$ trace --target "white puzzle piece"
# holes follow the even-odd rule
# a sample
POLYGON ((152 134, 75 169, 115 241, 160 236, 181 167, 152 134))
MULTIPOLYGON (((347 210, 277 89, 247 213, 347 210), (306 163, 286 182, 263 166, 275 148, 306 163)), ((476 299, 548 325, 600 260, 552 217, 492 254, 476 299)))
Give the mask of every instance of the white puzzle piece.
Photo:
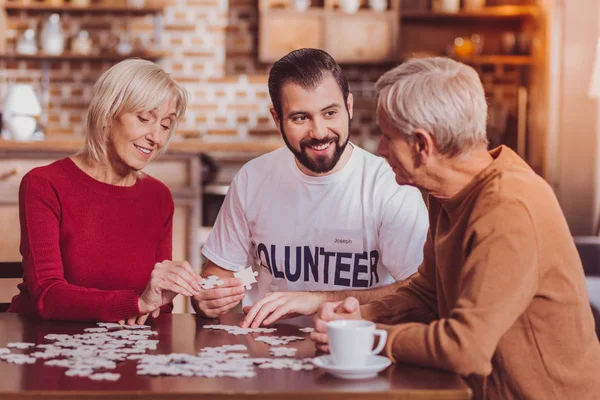
POLYGON ((231 334, 238 335, 245 335, 251 333, 270 333, 275 332, 278 328, 244 328, 234 325, 204 325, 203 328, 208 329, 220 330, 224 330, 231 334))
POLYGON ((15 342, 11 343, 8 343, 7 347, 9 348, 26 349, 27 349, 34 346, 35 345, 34 343, 22 342, 15 342))
POLYGON ((212 275, 202 281, 200 286, 204 289, 212 289, 216 287, 224 284, 224 281, 222 280, 217 276, 212 275))
POLYGON ((238 272, 234 272, 234 276, 242 280, 242 285, 244 285, 246 289, 246 290, 250 290, 252 288, 251 284, 257 282, 256 278, 255 278, 258 274, 258 272, 254 271, 253 271, 252 267, 250 267, 238 272))
POLYGON ((120 378, 120 374, 114 373, 98 373, 90 375, 87 377, 93 380, 99 381, 103 380, 114 381, 118 380, 120 378))
POLYGON ((277 346, 286 345, 294 341, 304 340, 304 337, 294 336, 260 336, 254 340, 269 344, 271 346, 277 346))
POLYGON ((288 347, 272 347, 270 350, 270 354, 275 357, 292 357, 296 355, 297 350, 296 348, 288 347))

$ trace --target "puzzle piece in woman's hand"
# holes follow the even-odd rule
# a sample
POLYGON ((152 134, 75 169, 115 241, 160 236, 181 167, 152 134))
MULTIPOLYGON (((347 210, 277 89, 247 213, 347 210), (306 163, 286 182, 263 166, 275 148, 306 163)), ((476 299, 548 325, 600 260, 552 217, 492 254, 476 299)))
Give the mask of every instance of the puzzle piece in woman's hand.
POLYGON ((242 285, 244 285, 246 289, 246 290, 250 290, 252 288, 251 284, 257 282, 255 278, 258 274, 258 272, 254 271, 253 271, 252 267, 249 267, 239 272, 234 272, 234 276, 242 280, 242 285))
POLYGON ((217 286, 224 284, 224 281, 223 281, 217 276, 212 275, 207 278, 201 282, 201 285, 203 289, 211 289, 217 286))

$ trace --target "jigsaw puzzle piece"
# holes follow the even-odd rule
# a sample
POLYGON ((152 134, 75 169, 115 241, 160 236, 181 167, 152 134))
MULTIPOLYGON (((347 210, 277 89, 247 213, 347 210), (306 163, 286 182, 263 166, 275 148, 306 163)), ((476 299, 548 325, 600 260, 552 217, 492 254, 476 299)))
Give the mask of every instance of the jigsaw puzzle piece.
POLYGON ((234 276, 242 280, 242 285, 244 285, 246 289, 246 290, 250 290, 252 288, 251 284, 257 282, 256 278, 255 278, 258 274, 258 272, 254 271, 253 271, 252 267, 250 267, 238 272, 234 272, 234 276))
POLYGON ((224 280, 223 282, 218 276, 212 275, 202 281, 200 286, 204 289, 211 289, 224 284, 224 280))

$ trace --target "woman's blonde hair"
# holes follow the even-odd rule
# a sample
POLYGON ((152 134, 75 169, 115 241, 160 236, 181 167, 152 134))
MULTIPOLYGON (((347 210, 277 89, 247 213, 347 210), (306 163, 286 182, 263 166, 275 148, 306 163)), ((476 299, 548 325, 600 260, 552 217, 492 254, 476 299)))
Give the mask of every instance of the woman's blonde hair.
POLYGON ((176 129, 178 122, 185 112, 188 100, 188 92, 171 78, 172 77, 156 64, 142 59, 129 59, 118 63, 105 72, 93 86, 91 102, 87 113, 86 136, 83 154, 89 161, 101 163, 108 163, 107 147, 108 131, 104 129, 114 118, 126 113, 139 113, 151 111, 170 99, 175 100, 176 118, 170 126, 170 131, 167 141, 158 153, 157 156, 164 152, 176 129))

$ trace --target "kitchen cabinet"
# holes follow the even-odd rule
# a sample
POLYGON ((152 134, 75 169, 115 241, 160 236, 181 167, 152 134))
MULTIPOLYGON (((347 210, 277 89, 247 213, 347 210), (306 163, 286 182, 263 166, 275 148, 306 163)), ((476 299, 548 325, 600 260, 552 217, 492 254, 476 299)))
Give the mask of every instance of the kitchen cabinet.
POLYGON ((360 5, 355 13, 344 12, 338 0, 313 1, 311 7, 304 11, 297 11, 293 5, 297 1, 259 0, 259 61, 267 63, 272 63, 293 50, 305 47, 320 48, 328 52, 340 63, 364 64, 392 62, 398 59, 397 40, 400 21, 399 9, 400 5, 399 0, 390 0, 385 9, 380 11, 372 10, 366 1, 358 0, 360 5))

